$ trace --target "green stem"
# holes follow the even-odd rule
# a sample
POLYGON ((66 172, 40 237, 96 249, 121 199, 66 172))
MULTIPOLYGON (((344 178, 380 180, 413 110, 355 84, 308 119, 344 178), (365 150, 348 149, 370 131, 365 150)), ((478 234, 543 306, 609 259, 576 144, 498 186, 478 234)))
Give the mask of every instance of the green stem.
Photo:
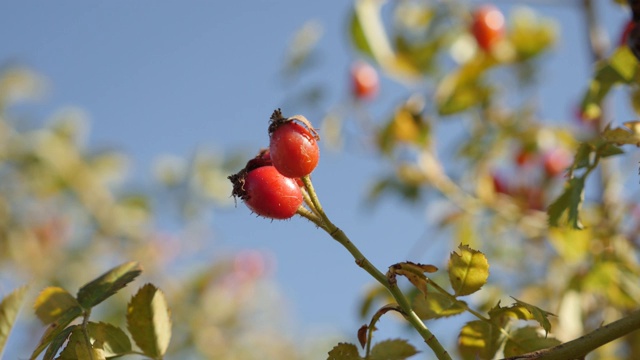
POLYGON ((625 317, 607 325, 601 327, 588 334, 574 340, 556 346, 551 348, 537 351, 505 359, 506 360, 533 359, 540 360, 556 360, 577 359, 582 358, 595 349, 602 346, 607 343, 640 329, 640 309, 625 317))
POLYGON ((301 206, 297 209, 296 213, 301 216, 316 224, 322 223, 320 219, 316 214, 302 206, 301 206))
POLYGON ((89 355, 90 360, 94 360, 94 355, 92 346, 90 341, 90 337, 88 333, 88 329, 87 327, 91 313, 91 309, 87 309, 84 311, 82 325, 81 324, 85 345, 87 347, 87 351, 89 355))
POLYGON ((425 342, 432 350, 439 360, 452 360, 447 352, 437 339, 413 310, 409 301, 395 283, 391 283, 388 278, 371 263, 350 240, 344 232, 332 223, 324 212, 310 179, 307 175, 306 177, 301 178, 304 184, 310 197, 312 203, 320 217, 321 222, 314 222, 324 230, 334 239, 347 249, 354 258, 357 264, 367 272, 390 292, 404 313, 405 318, 416 330, 421 335, 425 342))
POLYGON ((459 300, 453 295, 438 285, 438 284, 431 280, 429 280, 429 284, 440 293, 445 296, 451 301, 464 308, 468 312, 475 316, 479 319, 488 323, 492 323, 490 319, 484 316, 475 310, 471 308, 464 302, 459 300))

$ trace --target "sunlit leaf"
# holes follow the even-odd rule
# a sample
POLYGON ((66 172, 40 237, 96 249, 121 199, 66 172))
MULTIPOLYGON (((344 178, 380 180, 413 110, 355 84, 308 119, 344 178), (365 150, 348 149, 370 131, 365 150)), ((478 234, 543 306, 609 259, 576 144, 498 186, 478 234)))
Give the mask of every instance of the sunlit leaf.
POLYGON ((636 75, 638 67, 636 59, 627 46, 622 47, 618 47, 611 57, 598 63, 593 80, 591 82, 589 88, 583 97, 581 107, 583 115, 588 119, 595 119, 601 115, 600 105, 605 97, 606 97, 614 85, 621 83, 628 83, 632 81, 636 75))
POLYGON ((489 264, 486 258, 482 252, 472 249, 467 245, 462 245, 458 246, 459 252, 452 252, 450 256, 448 273, 450 281, 454 290, 456 296, 469 295, 479 290, 487 281, 489 274, 489 264))
POLYGON ((0 303, 0 355, 1 355, 19 311, 25 296, 27 289, 26 285, 15 290, 8 295, 4 297, 0 303))
POLYGON ((496 324, 505 325, 510 319, 525 320, 532 320, 533 316, 530 311, 528 311, 526 307, 518 304, 513 304, 507 307, 501 307, 499 301, 493 308, 489 310, 488 314, 491 320, 496 324))
POLYGON ((575 229, 563 227, 549 228, 549 242, 560 256, 568 263, 581 261, 588 255, 594 234, 590 229, 577 230, 575 229))
POLYGON ((538 350, 549 348, 560 344, 560 341, 551 337, 546 337, 543 333, 542 335, 537 327, 524 327, 516 330, 509 334, 509 338, 506 342, 504 349, 504 355, 507 357, 512 357, 538 350))
POLYGON ((439 293, 429 287, 428 296, 424 296, 420 293, 416 293, 412 298, 412 306, 417 315, 424 320, 453 316, 465 312, 466 308, 466 303, 460 300, 454 301, 449 297, 439 293))
POLYGON ((529 8, 519 8, 511 15, 512 22, 508 36, 511 44, 515 50, 518 60, 527 60, 538 55, 547 49, 557 41, 557 36, 558 32, 557 25, 552 21, 546 18, 542 18, 529 8))
POLYGON ((491 92, 490 88, 481 82, 481 77, 485 71, 496 64, 495 60, 487 56, 477 56, 443 78, 438 85, 435 94, 435 100, 438 107, 438 112, 442 115, 449 115, 463 111, 473 106, 484 103, 488 99, 491 92))
POLYGON ((502 335, 499 328, 487 322, 481 320, 477 320, 466 323, 461 330, 458 339, 458 348, 464 359, 474 360, 479 359, 492 359, 495 354, 499 349, 502 342, 502 335))
POLYGON ((539 307, 526 303, 515 298, 513 298, 516 302, 515 306, 522 307, 528 311, 531 315, 533 319, 537 321, 542 327, 547 334, 551 329, 551 324, 548 318, 550 316, 556 316, 551 313, 541 309, 539 307))
POLYGON ((64 289, 59 287, 48 287, 41 291, 41 292, 36 299, 34 306, 35 312, 39 319, 45 324, 49 324, 55 321, 62 316, 65 312, 74 307, 78 308, 77 310, 81 311, 80 306, 75 298, 68 292, 64 289))
POLYGON ((328 355, 327 360, 361 360, 357 347, 353 344, 347 343, 340 343, 333 347, 331 351, 329 351, 328 355))
POLYGON ((94 280, 88 283, 79 289, 77 297, 78 301, 83 308, 88 309, 100 303, 114 294, 136 278, 143 271, 138 262, 128 262, 110 270, 94 280))
POLYGON ((129 303, 127 311, 127 326, 135 342, 146 355, 155 358, 162 357, 165 353, 168 347, 171 336, 171 325, 170 312, 164 294, 152 284, 146 284, 134 295, 129 303))
POLYGON ((373 346, 370 356, 370 360, 404 360, 418 353, 418 351, 410 344, 406 340, 396 339, 394 340, 387 340, 380 342, 373 346))

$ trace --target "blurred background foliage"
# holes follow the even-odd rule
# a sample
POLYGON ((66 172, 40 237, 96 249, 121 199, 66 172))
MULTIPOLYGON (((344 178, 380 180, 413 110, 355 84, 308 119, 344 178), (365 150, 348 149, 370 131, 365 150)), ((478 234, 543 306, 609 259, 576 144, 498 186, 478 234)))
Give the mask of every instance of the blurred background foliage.
MULTIPOLYGON (((343 100, 328 109, 319 109, 324 98, 322 83, 309 85, 301 81, 321 55, 314 48, 322 35, 322 25, 311 21, 294 36, 284 62, 282 80, 292 89, 283 106, 303 112, 324 113, 320 128, 324 146, 340 152, 349 142, 363 144, 394 170, 371 181, 367 201, 374 205, 386 196, 396 196, 433 213, 433 233, 449 234, 451 250, 462 242, 485 252, 491 264, 490 283, 470 302, 485 312, 510 295, 555 313, 552 332, 559 340, 568 341, 637 309, 640 301, 640 265, 638 261, 640 218, 637 184, 637 152, 630 141, 602 137, 615 115, 610 105, 610 89, 621 86, 631 107, 638 110, 637 63, 626 44, 586 35, 595 65, 592 86, 585 88, 574 119, 542 119, 536 95, 539 67, 562 36, 554 19, 539 15, 533 7, 520 7, 506 15, 506 35, 489 49, 481 49, 471 33, 472 9, 466 2, 413 0, 395 1, 355 0, 352 12, 344 16, 355 67, 372 66, 375 76, 391 79, 409 91, 381 113, 370 110, 381 96, 375 91, 365 96, 350 88, 343 100), (559 214, 558 226, 549 227, 547 209, 565 190, 568 166, 587 181, 583 192, 568 200, 565 208, 579 210, 580 231, 567 222, 570 211, 559 214), (614 145, 589 176, 573 161, 577 150, 603 140, 614 145)), ((245 359, 319 359, 329 350, 326 339, 301 340, 287 333, 286 303, 270 277, 270 258, 256 251, 216 255, 196 269, 188 263, 199 256, 207 237, 206 220, 212 209, 233 205, 226 176, 237 171, 248 156, 199 150, 190 158, 163 156, 152 166, 156 184, 127 183, 127 155, 108 149, 93 149, 86 144, 88 121, 80 109, 64 109, 45 119, 26 119, 13 109, 26 107, 48 88, 43 77, 13 63, 0 69, 0 279, 6 290, 30 282, 35 290, 49 284, 73 289, 116 263, 134 259, 144 265, 145 276, 165 291, 173 312, 174 336, 168 353, 171 358, 245 359), (171 230, 159 230, 159 219, 173 216, 171 230), (187 236, 192 248, 177 255, 187 236)), ((591 359, 637 359, 640 355, 640 335, 636 333, 596 350, 591 359)), ((28 311, 22 311, 27 335, 18 346, 31 348, 43 329, 28 311)), ((375 288, 362 299, 362 320, 389 297, 375 288)), ((591 0, 573 3, 595 33, 600 26, 591 0)), ((95 316, 117 323, 122 320, 109 310, 122 307, 128 296, 117 296, 95 316)), ((428 321, 456 314, 419 305, 421 316, 428 321)), ((606 6, 628 6, 622 1, 608 1, 606 6)), ((635 140, 638 128, 623 129, 635 140)), ((588 150, 584 161, 590 162, 596 150, 588 150)), ((429 244, 418 244, 415 251, 427 251, 429 244)))
MULTIPOLYGON (((170 356, 178 358, 247 359, 297 359, 305 356, 303 346, 296 345, 287 330, 288 323, 284 302, 270 274, 272 264, 269 255, 256 250, 247 250, 236 253, 201 253, 210 235, 201 228, 207 213, 216 208, 233 205, 226 176, 238 166, 239 154, 226 155, 199 150, 189 159, 161 156, 152 168, 158 183, 143 186, 127 182, 127 155, 108 149, 94 149, 87 146, 88 119, 80 109, 63 109, 44 121, 13 116, 45 91, 45 79, 22 66, 5 66, 0 73, 0 262, 2 289, 11 288, 28 282, 35 291, 49 285, 61 286, 72 291, 117 263, 135 259, 142 264, 146 278, 163 287, 171 304, 174 329, 170 356), (172 213, 176 225, 166 231, 158 228, 158 218, 170 219, 172 213), (195 256, 209 256, 209 261, 191 264, 195 256)), ((123 290, 104 306, 98 307, 92 318, 123 325, 122 310, 131 294, 123 290)), ((29 310, 22 312, 21 323, 26 323, 24 333, 16 335, 26 355, 34 348, 44 328, 29 310)))

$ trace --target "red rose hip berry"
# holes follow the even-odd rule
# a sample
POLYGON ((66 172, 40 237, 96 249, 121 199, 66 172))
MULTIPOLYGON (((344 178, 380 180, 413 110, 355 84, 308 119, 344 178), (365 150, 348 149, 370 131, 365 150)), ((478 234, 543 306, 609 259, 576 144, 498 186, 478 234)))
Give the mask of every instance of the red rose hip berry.
POLYGON ((358 99, 370 99, 375 97, 379 90, 379 80, 377 71, 370 65, 361 61, 357 61, 352 65, 351 70, 352 89, 354 96, 358 99))
POLYGON ((490 51, 492 46, 498 42, 504 37, 505 27, 505 20, 503 15, 499 9, 492 5, 483 5, 475 10, 473 14, 473 22, 471 27, 471 31, 481 49, 485 51, 490 51))
POLYGON ((295 179, 285 177, 272 166, 264 166, 251 170, 245 174, 238 175, 240 180, 234 182, 234 196, 239 196, 252 211, 261 216, 273 219, 287 219, 295 215, 298 208, 302 205, 303 199, 301 190, 295 179))
POLYGON ((300 178, 308 175, 314 170, 318 163, 319 159, 319 148, 317 142, 317 137, 315 130, 311 130, 310 123, 303 117, 299 115, 288 119, 284 119, 272 116, 272 124, 270 127, 270 143, 269 150, 272 163, 275 168, 283 175, 290 178, 300 178), (304 122, 306 127, 293 120, 299 120, 304 122))

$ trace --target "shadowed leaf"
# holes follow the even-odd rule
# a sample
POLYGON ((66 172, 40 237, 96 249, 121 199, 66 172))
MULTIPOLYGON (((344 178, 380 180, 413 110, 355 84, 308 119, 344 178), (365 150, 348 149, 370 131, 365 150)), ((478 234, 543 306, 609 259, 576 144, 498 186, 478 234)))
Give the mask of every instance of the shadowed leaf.
POLYGON ((534 351, 552 347, 560 344, 561 342, 555 338, 547 337, 540 333, 536 327, 524 327, 518 329, 511 333, 505 345, 504 354, 507 357, 511 357, 527 353, 534 351))
POLYGON ((500 330, 495 326, 481 320, 477 320, 466 323, 459 334, 458 343, 458 348, 464 359, 492 359, 502 343, 500 330))
POLYGON ((94 348, 99 348, 103 351, 105 356, 108 357, 116 356, 126 354, 132 350, 132 345, 130 339, 122 329, 111 324, 100 322, 99 323, 89 322, 87 328, 90 338, 92 339, 94 348))
POLYGON ((67 340, 72 332, 77 326, 70 326, 66 328, 61 332, 55 336, 51 342, 44 355, 42 360, 50 360, 54 359, 56 355, 62 346, 67 340))
POLYGON ((78 301, 83 308, 88 309, 100 303, 114 294, 136 278, 143 271, 138 262, 128 262, 112 269, 79 289, 77 297, 78 301))
POLYGON ((578 178, 573 178, 568 181, 562 194, 549 206, 547 211, 549 218, 549 225, 553 227, 559 226, 562 215, 567 213, 567 222, 575 229, 582 229, 583 226, 579 219, 579 209, 583 199, 584 181, 584 177, 576 177, 578 178))
POLYGON ((396 339, 394 340, 388 340, 378 343, 372 348, 370 358, 372 360, 404 360, 418 353, 418 351, 410 344, 406 340, 396 339))
POLYGON ((71 322, 82 314, 82 310, 79 306, 77 307, 72 307, 68 309, 55 321, 48 326, 40 341, 38 345, 32 354, 30 359, 35 359, 50 343, 58 338, 58 336, 66 331, 65 329, 71 322))
POLYGON ((515 298, 512 298, 517 302, 513 306, 521 307, 527 310, 531 314, 532 318, 538 322, 542 326, 547 334, 551 329, 551 325, 548 319, 549 316, 556 316, 551 313, 541 309, 539 307, 526 303, 515 298))

